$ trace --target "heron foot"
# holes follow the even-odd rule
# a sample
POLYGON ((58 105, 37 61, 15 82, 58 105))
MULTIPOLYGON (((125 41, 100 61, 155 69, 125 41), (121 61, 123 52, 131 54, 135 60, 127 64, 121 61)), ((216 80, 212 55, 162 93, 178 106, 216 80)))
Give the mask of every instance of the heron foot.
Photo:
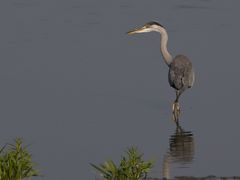
POLYGON ((173 119, 178 126, 178 122, 180 115, 181 110, 180 112, 180 106, 178 101, 175 101, 172 106, 172 111, 173 117, 172 115, 173 119))

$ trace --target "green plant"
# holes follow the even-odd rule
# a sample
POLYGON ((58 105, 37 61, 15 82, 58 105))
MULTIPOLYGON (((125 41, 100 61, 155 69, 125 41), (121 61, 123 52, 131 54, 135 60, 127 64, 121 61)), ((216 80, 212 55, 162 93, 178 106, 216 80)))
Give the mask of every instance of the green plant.
POLYGON ((153 162, 151 161, 144 161, 142 158, 142 154, 138 154, 137 148, 134 147, 127 149, 126 156, 122 156, 119 167, 111 160, 107 161, 104 163, 97 166, 93 164, 90 165, 95 168, 104 178, 106 180, 143 180, 147 179, 147 175, 153 166, 153 162))
POLYGON ((32 162, 31 153, 30 155, 26 148, 27 147, 23 147, 21 139, 16 139, 14 144, 6 144, 0 151, 0 180, 21 180, 25 178, 29 179, 33 176, 38 176, 38 172, 36 171, 34 167, 34 163, 32 162))

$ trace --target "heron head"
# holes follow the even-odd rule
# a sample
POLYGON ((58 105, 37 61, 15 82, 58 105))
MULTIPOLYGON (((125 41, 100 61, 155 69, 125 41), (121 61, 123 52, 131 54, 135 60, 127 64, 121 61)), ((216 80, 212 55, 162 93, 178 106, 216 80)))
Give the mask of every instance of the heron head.
POLYGON ((135 34, 138 33, 144 33, 154 31, 158 31, 156 30, 160 28, 158 27, 165 28, 160 24, 156 22, 152 21, 145 24, 145 25, 139 28, 137 28, 126 33, 129 35, 135 34))

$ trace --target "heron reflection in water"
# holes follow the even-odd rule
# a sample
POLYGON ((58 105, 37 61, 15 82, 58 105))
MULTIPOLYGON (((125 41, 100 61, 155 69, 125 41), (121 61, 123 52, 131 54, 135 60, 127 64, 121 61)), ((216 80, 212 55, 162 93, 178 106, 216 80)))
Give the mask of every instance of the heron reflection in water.
POLYGON ((169 149, 165 155, 163 159, 163 172, 162 170, 163 179, 170 179, 170 174, 171 164, 176 164, 180 166, 181 167, 188 167, 188 165, 192 163, 194 159, 195 149, 194 137, 192 132, 183 130, 180 126, 177 126, 174 134, 170 136, 169 143, 169 149))
POLYGON ((156 22, 150 22, 148 23, 147 23, 142 27, 133 30, 128 32, 129 36, 130 35, 138 33, 144 33, 153 31, 157 32, 161 34, 161 45, 160 43, 161 51, 162 55, 165 62, 169 68, 168 79, 170 86, 174 88, 176 92, 176 98, 172 106, 173 117, 178 126, 179 115, 180 117, 180 111, 179 98, 182 93, 187 89, 192 87, 194 83, 195 75, 192 67, 192 63, 190 61, 186 56, 182 55, 177 55, 174 59, 172 56, 169 52, 167 48, 168 39, 168 35, 166 29, 160 24, 156 22))

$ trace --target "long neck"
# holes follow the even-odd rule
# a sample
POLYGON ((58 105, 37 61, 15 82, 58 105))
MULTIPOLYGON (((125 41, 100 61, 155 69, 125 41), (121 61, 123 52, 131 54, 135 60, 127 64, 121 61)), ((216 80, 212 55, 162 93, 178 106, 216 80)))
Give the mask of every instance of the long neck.
POLYGON ((168 66, 170 65, 172 61, 172 57, 170 53, 168 51, 167 47, 168 39, 168 35, 165 29, 161 27, 158 27, 157 29, 157 33, 158 31, 161 35, 161 52, 165 62, 168 66))

